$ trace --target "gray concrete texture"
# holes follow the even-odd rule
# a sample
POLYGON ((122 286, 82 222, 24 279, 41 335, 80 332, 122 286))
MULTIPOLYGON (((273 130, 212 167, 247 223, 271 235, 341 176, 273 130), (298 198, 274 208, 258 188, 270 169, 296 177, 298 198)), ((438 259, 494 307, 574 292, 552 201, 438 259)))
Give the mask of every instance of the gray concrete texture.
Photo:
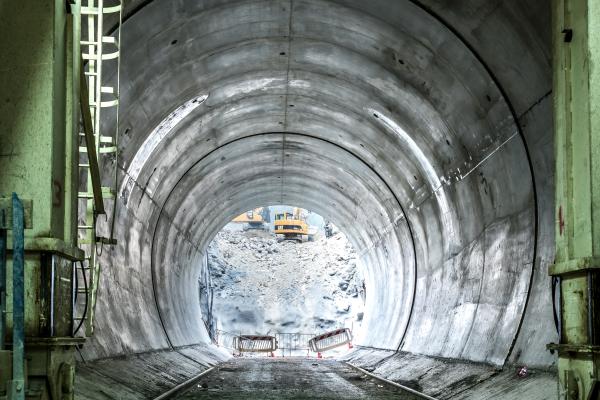
POLYGON ((506 366, 502 369, 488 364, 445 359, 409 353, 365 348, 360 348, 342 359, 375 375, 397 383, 440 400, 451 399, 474 399, 478 400, 497 399, 509 399, 548 400, 557 398, 557 384, 556 373, 528 368, 519 376, 518 371, 522 370, 523 366, 506 366))
POLYGON ((422 397, 407 393, 401 389, 371 377, 343 363, 333 360, 314 360, 299 358, 277 359, 234 359, 222 364, 204 376, 188 390, 176 396, 177 399, 244 400, 249 399, 274 400, 286 399, 303 400, 331 400, 344 399, 379 400, 421 400, 422 397))
MULTIPOLYGON (((534 0, 464 0, 452 2, 399 0, 284 0, 239 1, 156 0, 127 2, 122 34, 119 184, 116 225, 117 247, 104 249, 95 334, 82 351, 88 360, 208 343, 197 299, 197 282, 202 256, 212 238, 228 220, 247 209, 272 204, 292 204, 307 208, 333 221, 346 233, 365 266, 367 294, 365 320, 368 332, 357 340, 362 346, 493 365, 521 364, 550 369, 556 362, 544 345, 556 340, 547 268, 553 257, 553 165, 551 109, 550 4, 534 0)), ((103 127, 112 132, 114 116, 107 112, 103 127)))

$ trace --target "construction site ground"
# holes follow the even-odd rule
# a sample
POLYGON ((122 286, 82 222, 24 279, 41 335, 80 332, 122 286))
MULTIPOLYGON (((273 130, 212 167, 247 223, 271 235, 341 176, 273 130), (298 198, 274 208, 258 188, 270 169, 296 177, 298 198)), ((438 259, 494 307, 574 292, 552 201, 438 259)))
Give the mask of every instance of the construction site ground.
POLYGON ((215 238, 208 249, 208 263, 215 293, 213 312, 218 329, 236 334, 299 333, 320 334, 336 328, 347 327, 356 331, 360 326, 364 309, 364 282, 355 252, 346 237, 340 232, 329 238, 321 236, 311 242, 299 243, 288 241, 278 242, 273 233, 259 230, 239 231, 222 230, 215 238))

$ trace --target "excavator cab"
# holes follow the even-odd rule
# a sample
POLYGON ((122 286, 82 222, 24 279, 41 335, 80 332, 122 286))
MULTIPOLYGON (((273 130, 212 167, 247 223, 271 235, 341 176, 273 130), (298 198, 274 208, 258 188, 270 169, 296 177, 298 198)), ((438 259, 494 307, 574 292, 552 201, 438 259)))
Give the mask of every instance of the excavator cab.
POLYGON ((309 231, 308 225, 301 214, 300 209, 295 208, 293 213, 287 212, 275 214, 275 233, 279 241, 286 240, 290 240, 302 242, 308 241, 309 231))
POLYGON ((245 231, 251 229, 265 230, 265 222, 268 222, 268 218, 264 218, 266 214, 268 217, 269 211, 268 207, 255 208, 257 209, 250 210, 234 218, 232 222, 235 223, 242 224, 242 229, 245 231))

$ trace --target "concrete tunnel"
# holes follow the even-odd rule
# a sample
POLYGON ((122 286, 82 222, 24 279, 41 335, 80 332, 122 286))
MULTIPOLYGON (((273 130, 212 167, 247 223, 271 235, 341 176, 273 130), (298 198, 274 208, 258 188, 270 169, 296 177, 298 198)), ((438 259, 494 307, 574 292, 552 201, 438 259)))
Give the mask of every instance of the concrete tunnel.
MULTIPOLYGON (((311 209, 334 222, 347 234, 365 267, 366 285, 365 331, 350 358, 375 365, 395 358, 381 373, 416 381, 425 394, 469 392, 480 380, 515 381, 490 371, 522 365, 543 370, 555 368, 556 358, 544 346, 558 339, 553 319, 551 281, 546 271, 554 256, 551 27, 549 4, 535 0, 441 2, 433 0, 290 0, 200 1, 126 1, 121 36, 119 139, 116 246, 103 248, 94 336, 83 346, 77 384, 91 397, 95 381, 106 379, 116 386, 143 386, 147 395, 161 392, 147 366, 193 358, 207 364, 227 357, 212 345, 201 319, 197 282, 203 255, 212 238, 231 218, 248 209, 269 204, 292 204, 311 209), (135 382, 143 373, 147 382, 135 382)), ((106 114, 103 127, 115 130, 114 115, 106 114)), ((109 231, 110 214, 99 230, 109 231)))

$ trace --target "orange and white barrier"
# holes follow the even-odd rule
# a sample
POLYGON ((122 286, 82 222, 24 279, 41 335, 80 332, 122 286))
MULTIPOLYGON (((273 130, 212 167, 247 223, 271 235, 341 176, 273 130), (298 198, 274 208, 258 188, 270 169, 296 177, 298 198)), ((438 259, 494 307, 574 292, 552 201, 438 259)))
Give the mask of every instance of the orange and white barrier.
POLYGON ((240 335, 235 337, 233 341, 233 346, 237 351, 242 352, 261 352, 272 353, 278 349, 278 344, 276 338, 272 336, 244 335, 240 335))
POLYGON ((316 336, 309 340, 309 346, 312 352, 321 353, 328 350, 346 345, 347 344, 351 349, 352 335, 350 329, 345 328, 332 331, 316 336))

